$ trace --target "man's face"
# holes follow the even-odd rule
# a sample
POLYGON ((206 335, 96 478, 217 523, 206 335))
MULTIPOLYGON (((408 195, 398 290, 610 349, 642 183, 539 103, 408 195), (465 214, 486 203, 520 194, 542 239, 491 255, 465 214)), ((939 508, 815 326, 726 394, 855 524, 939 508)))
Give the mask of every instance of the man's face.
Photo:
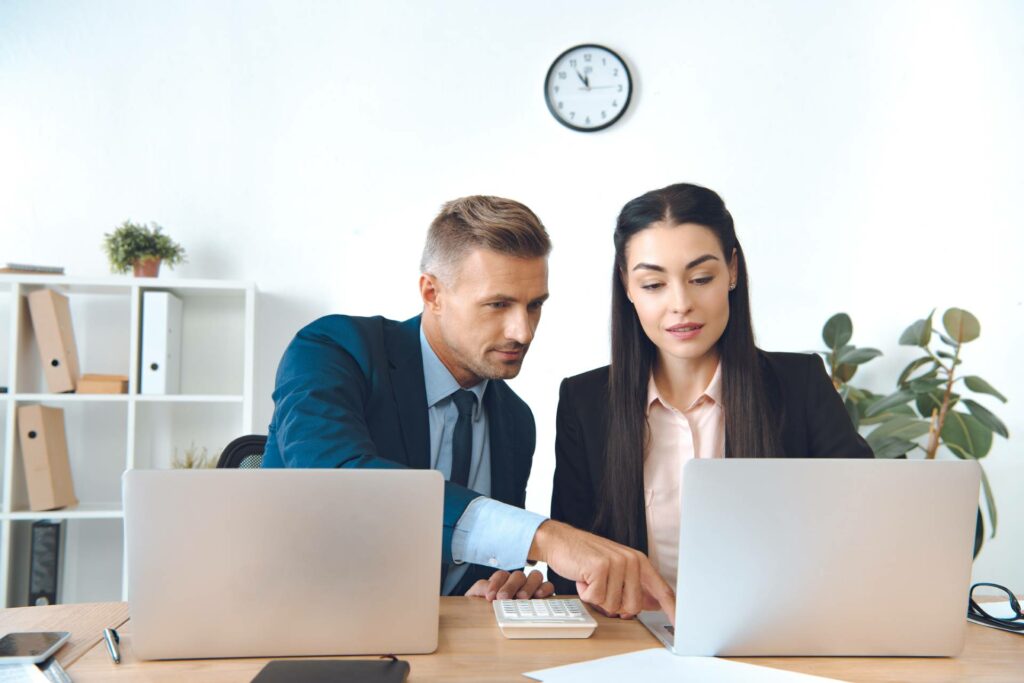
POLYGON ((548 298, 546 257, 525 259, 504 255, 482 247, 468 252, 450 278, 451 282, 443 282, 430 275, 421 276, 421 292, 425 305, 424 315, 434 318, 431 322, 424 321, 432 348, 461 386, 471 386, 483 379, 507 379, 517 376, 539 323, 543 303, 548 298), (429 333, 436 330, 440 345, 429 333))

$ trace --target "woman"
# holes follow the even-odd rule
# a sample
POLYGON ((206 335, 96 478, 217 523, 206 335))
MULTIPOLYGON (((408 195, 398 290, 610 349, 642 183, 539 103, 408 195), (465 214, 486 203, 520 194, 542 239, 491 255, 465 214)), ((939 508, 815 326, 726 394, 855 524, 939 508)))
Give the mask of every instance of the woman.
MULTIPOLYGON (((646 552, 667 583, 674 587, 677 564, 680 477, 682 461, 696 457, 874 457, 868 445, 855 431, 820 359, 813 355, 763 352, 755 346, 750 314, 747 268, 731 217, 719 195, 696 185, 680 184, 649 192, 627 203, 619 215, 614 237, 615 259, 612 281, 612 364, 562 381, 557 416, 556 458, 551 517, 646 552)), ((552 575, 557 593, 575 593, 575 583, 552 575)))

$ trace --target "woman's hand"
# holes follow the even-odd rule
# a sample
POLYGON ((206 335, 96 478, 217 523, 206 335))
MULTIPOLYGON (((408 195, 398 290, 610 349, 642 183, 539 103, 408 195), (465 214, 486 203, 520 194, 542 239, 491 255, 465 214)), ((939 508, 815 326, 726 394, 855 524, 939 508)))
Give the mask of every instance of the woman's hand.
POLYGON ((489 580, 482 579, 477 581, 464 595, 471 597, 483 597, 490 601, 497 599, 520 599, 545 598, 554 594, 554 585, 550 582, 544 581, 541 572, 534 570, 527 576, 523 571, 517 570, 510 573, 502 569, 493 574, 489 580))

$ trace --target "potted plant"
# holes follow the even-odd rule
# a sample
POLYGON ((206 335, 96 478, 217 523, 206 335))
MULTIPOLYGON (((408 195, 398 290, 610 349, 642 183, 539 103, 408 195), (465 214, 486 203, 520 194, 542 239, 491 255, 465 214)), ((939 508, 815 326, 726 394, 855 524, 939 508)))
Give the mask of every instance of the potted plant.
POLYGON ((185 250, 162 231, 162 227, 153 222, 148 226, 126 221, 112 232, 104 235, 104 247, 111 265, 112 272, 125 273, 132 269, 135 277, 157 277, 161 262, 165 262, 170 268, 185 261, 185 250))
MULTIPOLYGON (((925 459, 934 459, 941 446, 958 458, 980 460, 989 454, 995 435, 1010 438, 1004 423, 986 407, 964 394, 969 392, 991 396, 1004 403, 1008 400, 982 377, 961 373, 963 346, 980 336, 980 323, 974 315, 963 309, 949 308, 941 318, 945 334, 933 329, 934 310, 925 318, 916 321, 903 332, 898 344, 920 348, 922 355, 909 363, 896 380, 896 391, 884 397, 849 384, 858 365, 882 354, 874 349, 859 349, 848 344, 852 334, 852 323, 846 314, 836 314, 826 323, 823 336, 831 351, 823 352, 830 367, 833 382, 843 398, 854 425, 860 429, 874 427, 864 436, 878 458, 906 458, 913 450, 920 450, 925 459), (944 348, 931 348, 937 337, 944 348)), ((991 525, 991 537, 995 536, 998 520, 994 497, 987 477, 982 467, 982 490, 991 525)), ((975 542, 975 557, 980 551, 986 529, 979 509, 975 542)))
POLYGON ((207 469, 216 467, 219 459, 219 454, 212 456, 208 455, 206 447, 197 448, 193 441, 188 448, 185 448, 183 456, 179 457, 177 449, 175 447, 170 466, 174 469, 207 469))

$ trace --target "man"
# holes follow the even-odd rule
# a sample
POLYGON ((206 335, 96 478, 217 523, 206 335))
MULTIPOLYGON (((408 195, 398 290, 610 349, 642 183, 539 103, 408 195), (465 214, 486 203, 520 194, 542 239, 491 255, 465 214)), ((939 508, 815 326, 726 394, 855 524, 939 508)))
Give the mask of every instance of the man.
POLYGON ((447 203, 430 226, 421 264, 420 290, 423 314, 401 323, 379 317, 365 318, 336 315, 321 318, 300 331, 287 349, 279 367, 263 467, 406 467, 439 469, 445 476, 442 594, 508 598, 545 597, 554 591, 538 572, 502 571, 522 567, 527 560, 547 561, 561 575, 578 580, 581 597, 610 613, 632 614, 661 602, 663 608, 675 598, 641 553, 523 510, 535 441, 533 413, 503 381, 517 376, 539 322, 542 306, 547 298, 547 258, 552 245, 544 228, 533 212, 519 202, 495 197, 471 196, 447 203))

